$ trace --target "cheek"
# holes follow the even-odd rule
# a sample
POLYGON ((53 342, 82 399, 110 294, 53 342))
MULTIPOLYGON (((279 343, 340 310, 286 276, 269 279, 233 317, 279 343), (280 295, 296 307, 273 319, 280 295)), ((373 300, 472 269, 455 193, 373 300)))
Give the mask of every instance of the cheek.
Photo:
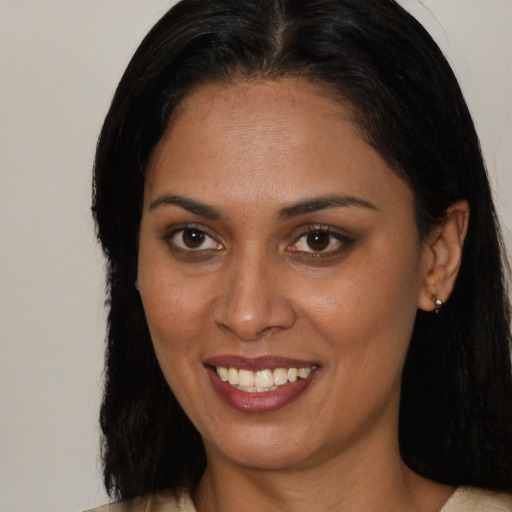
POLYGON ((190 345, 204 326, 204 320, 209 317, 209 307, 207 299, 211 294, 208 281, 204 276, 198 276, 191 274, 170 258, 167 248, 158 240, 152 239, 150 235, 146 234, 143 226, 141 230, 141 238, 138 269, 139 290, 154 347, 162 366, 164 366, 163 358, 176 361, 177 357, 170 357, 170 355, 186 352, 190 349, 190 345))
POLYGON ((199 370, 195 362, 197 358, 190 358, 199 351, 196 341, 204 330, 204 319, 208 317, 209 308, 205 299, 207 295, 196 284, 182 277, 177 277, 173 272, 153 264, 147 271, 140 274, 140 292, 147 321, 156 356, 167 383, 180 403, 190 409, 189 399, 194 400, 201 396, 197 386, 197 374, 199 370))
POLYGON ((362 251, 352 260, 327 279, 315 282, 310 288, 310 292, 301 296, 299 307, 302 313, 329 342, 333 348, 341 357, 342 364, 349 360, 358 359, 358 365, 380 366, 389 364, 394 365, 402 362, 409 343, 416 315, 418 294, 420 280, 419 251, 412 243, 408 248, 403 242, 402 246, 394 246, 386 251, 386 247, 370 247, 366 252, 362 251), (403 250, 392 250, 399 247, 403 250))
POLYGON ((149 275, 145 276, 144 283, 140 290, 146 316, 153 340, 155 344, 176 344, 187 345, 197 331, 201 329, 204 318, 208 316, 209 307, 206 299, 208 295, 205 290, 204 285, 200 287, 197 280, 177 278, 169 272, 152 271, 149 275))
POLYGON ((413 279, 403 281, 399 278, 393 281, 385 280, 380 280, 378 275, 370 274, 366 272, 361 275, 354 271, 342 279, 332 279, 322 283, 315 283, 315 290, 300 300, 300 309, 316 323, 332 334, 331 338, 340 338, 334 334, 339 330, 346 333, 366 330, 385 331, 389 329, 393 330, 400 325, 404 325, 408 331, 408 326, 414 318, 417 306, 417 288, 413 279))
POLYGON ((362 424, 381 412, 392 396, 397 399, 402 371, 416 315, 416 271, 411 267, 401 267, 401 271, 394 271, 387 265, 380 266, 373 260, 372 271, 361 258, 361 268, 353 266, 348 274, 326 282, 303 302, 302 309, 313 329, 312 338, 319 332, 327 344, 330 357, 325 369, 330 375, 332 389, 336 391, 336 406, 326 409, 327 415, 323 420, 326 424, 346 425, 348 412, 362 424))

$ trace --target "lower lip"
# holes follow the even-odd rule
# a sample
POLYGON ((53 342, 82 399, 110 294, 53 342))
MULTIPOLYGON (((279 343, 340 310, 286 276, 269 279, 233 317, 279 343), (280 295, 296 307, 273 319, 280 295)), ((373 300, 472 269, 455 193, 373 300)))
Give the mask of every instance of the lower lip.
POLYGON ((262 413, 275 411, 284 407, 298 398, 306 389, 315 377, 318 371, 314 371, 308 378, 298 380, 295 382, 282 385, 274 390, 263 392, 247 392, 239 390, 233 387, 227 382, 222 381, 217 374, 215 368, 207 367, 208 372, 213 388, 224 402, 231 407, 241 412, 252 413, 262 413))

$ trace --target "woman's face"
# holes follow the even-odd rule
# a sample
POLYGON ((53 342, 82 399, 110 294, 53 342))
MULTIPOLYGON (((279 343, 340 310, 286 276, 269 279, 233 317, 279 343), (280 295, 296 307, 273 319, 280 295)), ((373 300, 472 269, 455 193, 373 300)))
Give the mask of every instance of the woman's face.
POLYGON ((350 111, 334 101, 319 88, 300 81, 283 80, 201 86, 180 104, 164 137, 154 151, 147 172, 140 238, 138 277, 140 292, 158 361, 171 389, 203 437, 209 458, 261 468, 306 467, 350 452, 375 457, 376 450, 397 450, 397 427, 401 373, 425 276, 424 253, 416 229, 412 192, 373 148, 368 145, 350 119, 350 111))

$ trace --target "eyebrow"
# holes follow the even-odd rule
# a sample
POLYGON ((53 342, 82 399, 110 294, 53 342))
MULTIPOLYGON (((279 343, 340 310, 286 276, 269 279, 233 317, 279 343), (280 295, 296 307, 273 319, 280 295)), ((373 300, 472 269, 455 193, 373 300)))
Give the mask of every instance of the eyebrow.
POLYGON ((376 206, 369 202, 353 196, 337 195, 332 195, 330 196, 313 198, 295 203, 280 210, 278 215, 281 219, 294 217, 334 207, 346 207, 353 206, 365 208, 378 211, 376 206))
POLYGON ((222 215, 220 211, 213 207, 192 199, 176 195, 161 195, 149 204, 148 210, 151 211, 160 206, 165 205, 176 205, 192 213, 209 219, 216 220, 220 219, 222 215))
MULTIPOLYGON (((290 218, 334 207, 344 207, 355 206, 375 210, 379 210, 376 206, 369 202, 353 196, 347 196, 331 195, 333 196, 318 197, 309 199, 295 203, 282 209, 278 213, 278 218, 283 219, 290 218)), ((176 195, 161 195, 150 203, 148 208, 149 212, 163 205, 176 205, 192 213, 209 219, 216 220, 221 219, 223 216, 221 212, 215 208, 199 201, 176 195)))

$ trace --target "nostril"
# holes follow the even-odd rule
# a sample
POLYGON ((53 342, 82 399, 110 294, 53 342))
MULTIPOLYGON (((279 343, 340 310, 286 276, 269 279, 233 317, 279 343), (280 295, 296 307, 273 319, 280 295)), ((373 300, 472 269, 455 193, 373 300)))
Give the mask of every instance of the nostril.
POLYGON ((230 332, 240 339, 244 341, 256 341, 261 339, 271 334, 274 328, 269 326, 262 329, 246 324, 241 324, 216 322, 219 327, 223 330, 230 332))
POLYGON ((242 265, 238 262, 233 276, 223 281, 219 296, 212 306, 212 318, 214 323, 221 328, 229 331, 242 340, 253 341, 269 335, 278 330, 289 328, 294 324, 296 317, 294 309, 282 289, 278 285, 277 278, 272 279, 262 273, 268 272, 268 265, 262 269, 262 265, 242 265))

